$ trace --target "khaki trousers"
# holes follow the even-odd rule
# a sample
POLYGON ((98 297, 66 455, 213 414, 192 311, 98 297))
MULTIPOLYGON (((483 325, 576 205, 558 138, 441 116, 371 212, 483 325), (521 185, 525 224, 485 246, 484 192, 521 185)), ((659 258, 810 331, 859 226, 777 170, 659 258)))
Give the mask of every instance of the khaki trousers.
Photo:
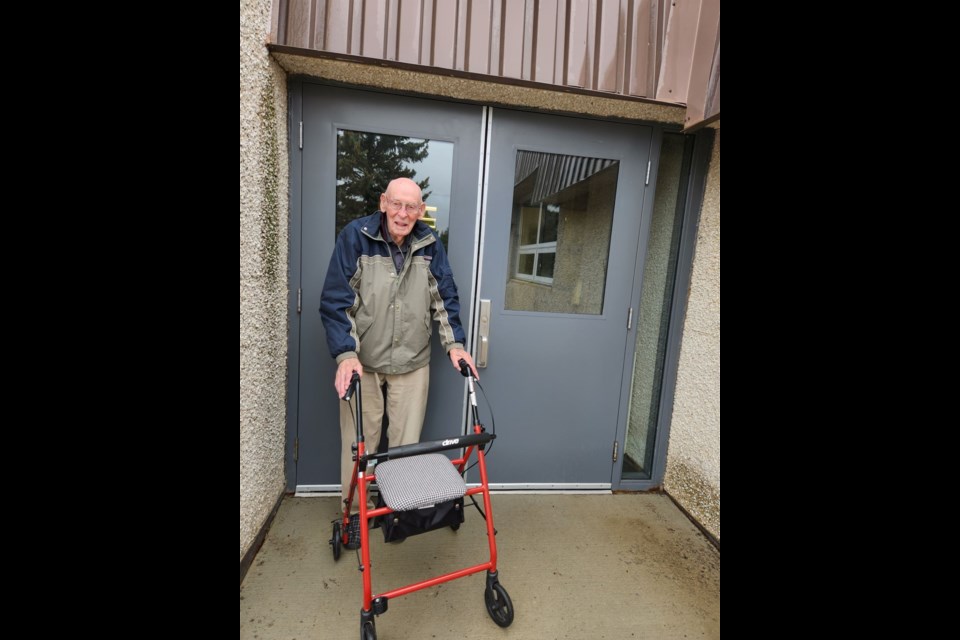
MULTIPOLYGON (((408 373, 402 374, 381 374, 373 372, 364 372, 361 381, 364 444, 367 454, 376 453, 380 441, 382 420, 385 410, 389 421, 387 435, 390 446, 396 446, 415 443, 419 441, 425 415, 429 385, 429 365, 408 373), (381 389, 386 385, 386 405, 381 389)), ((342 499, 346 501, 349 491, 354 464, 351 446, 356 440, 355 403, 340 401, 341 458, 341 475, 342 499)), ((356 490, 351 507, 351 513, 359 512, 358 500, 359 490, 356 490)))

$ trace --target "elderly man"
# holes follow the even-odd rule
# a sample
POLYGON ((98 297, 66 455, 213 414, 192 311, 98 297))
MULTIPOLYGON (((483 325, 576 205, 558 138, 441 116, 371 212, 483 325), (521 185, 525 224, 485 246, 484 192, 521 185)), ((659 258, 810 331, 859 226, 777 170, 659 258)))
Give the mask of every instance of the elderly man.
MULTIPOLYGON (((330 351, 338 365, 334 383, 338 396, 344 396, 354 370, 363 377, 362 394, 364 434, 368 453, 375 453, 379 442, 383 412, 389 417, 388 436, 391 447, 418 442, 428 401, 431 319, 437 321, 441 343, 455 369, 459 370, 458 360, 464 359, 478 378, 472 358, 464 348, 465 336, 460 320, 458 294, 446 253, 436 233, 420 220, 425 209, 419 185, 406 177, 392 180, 380 198, 379 211, 348 223, 337 239, 322 292, 320 311, 330 351), (386 387, 386 404, 382 389, 386 387)), ((355 425, 347 402, 340 405, 342 496, 347 499, 353 465, 351 445, 355 438, 355 425)), ((358 516, 351 517, 352 531, 358 516)), ((355 499, 351 510, 358 509, 355 499)))

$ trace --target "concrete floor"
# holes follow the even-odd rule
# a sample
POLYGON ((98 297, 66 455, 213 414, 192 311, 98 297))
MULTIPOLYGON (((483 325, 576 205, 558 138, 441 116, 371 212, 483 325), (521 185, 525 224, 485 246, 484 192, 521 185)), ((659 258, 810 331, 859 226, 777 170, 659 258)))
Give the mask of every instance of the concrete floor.
MULTIPOLYGON (((601 495, 535 495, 493 494, 492 501, 497 530, 500 581, 513 601, 516 616, 510 628, 500 628, 489 618, 484 603, 484 572, 391 600, 388 611, 375 620, 379 640, 451 638, 491 639, 720 638, 720 554, 666 496, 647 494, 601 495)), ((288 497, 283 501, 265 541, 240 588, 240 639, 268 640, 358 639, 362 588, 356 552, 345 550, 337 563, 328 544, 337 507, 336 497, 288 497)), ((372 530, 371 554, 373 587, 375 594, 489 560, 483 520, 471 505, 459 532, 443 529, 408 538, 404 543, 384 544, 380 529, 372 530)))

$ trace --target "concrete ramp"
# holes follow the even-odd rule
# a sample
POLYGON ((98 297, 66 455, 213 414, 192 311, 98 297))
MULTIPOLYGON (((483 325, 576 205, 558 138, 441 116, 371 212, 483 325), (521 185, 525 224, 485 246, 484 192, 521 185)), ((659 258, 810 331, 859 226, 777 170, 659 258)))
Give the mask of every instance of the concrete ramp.
MULTIPOLYGON (((720 637, 720 554, 666 496, 647 494, 601 495, 492 495, 498 545, 500 581, 514 601, 515 619, 510 628, 500 628, 489 618, 484 603, 484 572, 389 601, 388 611, 376 619, 378 640, 487 639, 601 639, 605 638, 694 639, 720 637)), ((240 589, 240 640, 358 639, 362 586, 357 553, 346 549, 335 563, 328 542, 338 498, 287 497, 283 501, 264 544, 251 566, 240 589)), ((456 532, 444 529, 409 538, 405 542, 384 544, 380 529, 370 531, 374 594, 486 561, 488 554, 484 522, 468 500, 464 525, 456 532)))

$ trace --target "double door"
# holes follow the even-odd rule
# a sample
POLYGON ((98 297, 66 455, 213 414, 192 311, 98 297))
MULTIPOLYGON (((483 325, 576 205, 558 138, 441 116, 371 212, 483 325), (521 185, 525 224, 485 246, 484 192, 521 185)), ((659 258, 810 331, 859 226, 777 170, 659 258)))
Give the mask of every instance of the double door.
MULTIPOLYGON (((637 289, 638 251, 652 133, 647 127, 544 115, 302 83, 292 96, 293 131, 302 123, 302 149, 297 135, 292 136, 291 300, 296 296, 300 309, 291 306, 289 433, 293 443, 287 481, 301 491, 336 489, 339 479, 338 399, 332 386, 335 364, 328 351, 319 312, 321 290, 337 232, 350 218, 375 211, 386 180, 402 172, 423 184, 427 220, 445 243, 460 294, 461 316, 474 358, 484 365, 479 379, 494 414, 498 438, 489 459, 491 482, 509 488, 608 488, 614 483, 615 453, 624 432, 626 379, 630 376, 634 342, 631 302, 637 289)), ((465 386, 434 338, 430 395, 422 440, 461 434, 466 427, 465 386)))

